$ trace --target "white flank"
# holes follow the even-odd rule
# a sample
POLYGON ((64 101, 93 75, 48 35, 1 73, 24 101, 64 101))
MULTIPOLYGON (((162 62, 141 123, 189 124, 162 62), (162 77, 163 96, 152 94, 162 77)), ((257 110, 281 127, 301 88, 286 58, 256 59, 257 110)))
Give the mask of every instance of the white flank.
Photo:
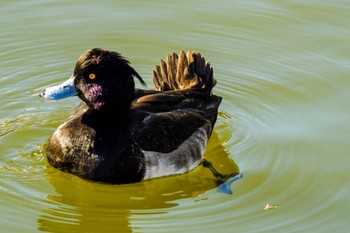
POLYGON ((146 170, 145 174, 144 179, 148 179, 165 176, 176 174, 181 174, 189 171, 193 169, 199 165, 203 157, 208 138, 207 134, 204 128, 202 127, 196 131, 174 151, 168 153, 164 153, 148 151, 143 151, 145 158, 145 164, 146 170))

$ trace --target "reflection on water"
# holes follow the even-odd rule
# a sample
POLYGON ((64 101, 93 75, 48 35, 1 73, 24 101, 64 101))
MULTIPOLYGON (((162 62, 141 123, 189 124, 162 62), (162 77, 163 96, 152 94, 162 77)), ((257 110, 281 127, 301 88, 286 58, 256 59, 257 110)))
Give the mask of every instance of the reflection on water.
POLYGON ((257 1, 231 0, 215 1, 121 1, 103 0, 99 2, 88 0, 83 4, 78 1, 18 1, 2 0, 0 10, 0 54, 2 59, 0 65, 0 225, 3 232, 29 232, 44 231, 55 232, 78 231, 81 227, 88 231, 111 231, 118 227, 127 232, 249 232, 347 232, 350 226, 347 215, 350 211, 349 159, 350 109, 349 4, 344 0, 290 1, 267 0, 257 1), (43 145, 51 134, 70 114, 80 100, 74 98, 56 102, 43 101, 37 95, 40 89, 52 83, 59 83, 70 77, 76 59, 83 52, 92 47, 100 47, 117 51, 124 55, 152 88, 151 71, 167 53, 190 49, 199 50, 214 67, 214 74, 218 82, 213 92, 223 97, 215 133, 207 147, 206 156, 222 174, 241 170, 245 177, 232 185, 235 195, 228 195, 217 192, 215 180, 208 169, 200 167, 188 174, 123 186, 115 186, 88 182, 50 168, 43 153, 43 145), (263 210, 268 204, 279 208, 263 210))
MULTIPOLYGON (((38 230, 49 232, 71 231, 90 232, 109 232, 116 229, 120 232, 133 232, 132 226, 129 222, 135 212, 144 215, 159 215, 167 213, 170 208, 177 206, 179 200, 187 198, 194 198, 194 201, 202 201, 206 200, 198 196, 217 187, 218 183, 216 179, 208 169, 203 167, 198 167, 193 171, 187 174, 155 179, 133 184, 121 185, 116 185, 100 184, 83 180, 72 175, 63 173, 49 166, 46 171, 49 181, 55 189, 56 195, 47 195, 47 202, 54 206, 43 210, 38 220, 38 230)), ((221 143, 215 131, 214 131, 209 143, 205 157, 220 172, 224 174, 229 173, 239 173, 238 167, 228 155, 221 143)))

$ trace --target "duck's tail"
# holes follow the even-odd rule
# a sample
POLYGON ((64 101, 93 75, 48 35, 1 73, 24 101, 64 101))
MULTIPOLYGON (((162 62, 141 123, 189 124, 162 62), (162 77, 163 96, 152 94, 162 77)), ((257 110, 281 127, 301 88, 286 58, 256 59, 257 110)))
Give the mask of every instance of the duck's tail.
POLYGON ((156 89, 160 91, 182 90, 185 89, 199 89, 211 95, 212 94, 212 90, 216 83, 216 80, 213 76, 213 69, 209 62, 206 62, 203 56, 199 52, 189 51, 186 53, 182 50, 178 56, 176 53, 168 54, 166 62, 162 59, 159 66, 158 64, 153 72, 153 81, 156 89))

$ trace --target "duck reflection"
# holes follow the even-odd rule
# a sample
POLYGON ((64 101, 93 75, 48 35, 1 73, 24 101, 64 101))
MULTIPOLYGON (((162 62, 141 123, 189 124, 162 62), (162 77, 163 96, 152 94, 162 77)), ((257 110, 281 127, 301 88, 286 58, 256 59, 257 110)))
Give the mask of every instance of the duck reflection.
MULTIPOLYGON (((130 221, 139 210, 144 214, 158 214, 167 213, 171 208, 178 205, 177 201, 186 198, 194 198, 194 201, 198 201, 198 196, 218 186, 217 180, 208 168, 200 166, 190 173, 155 179, 137 183, 124 185, 115 185, 103 184, 86 181, 69 174, 60 172, 51 167, 46 168, 49 181, 54 187, 57 195, 47 195, 47 201, 52 204, 52 208, 45 209, 38 220, 38 230, 47 232, 133 232, 132 225, 130 221)), ((232 159, 230 159, 215 131, 214 131, 208 144, 205 156, 206 160, 210 161, 219 173, 239 174, 239 168, 232 159)))

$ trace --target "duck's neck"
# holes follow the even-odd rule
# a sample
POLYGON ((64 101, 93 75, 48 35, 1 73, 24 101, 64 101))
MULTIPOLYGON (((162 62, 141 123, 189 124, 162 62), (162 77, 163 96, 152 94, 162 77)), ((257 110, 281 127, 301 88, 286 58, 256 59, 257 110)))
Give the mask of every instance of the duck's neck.
POLYGON ((128 125, 129 117, 130 106, 113 106, 106 108, 106 107, 96 110, 97 109, 90 108, 85 112, 82 119, 84 123, 88 125, 93 128, 98 129, 115 130, 122 131, 126 129, 128 125))

